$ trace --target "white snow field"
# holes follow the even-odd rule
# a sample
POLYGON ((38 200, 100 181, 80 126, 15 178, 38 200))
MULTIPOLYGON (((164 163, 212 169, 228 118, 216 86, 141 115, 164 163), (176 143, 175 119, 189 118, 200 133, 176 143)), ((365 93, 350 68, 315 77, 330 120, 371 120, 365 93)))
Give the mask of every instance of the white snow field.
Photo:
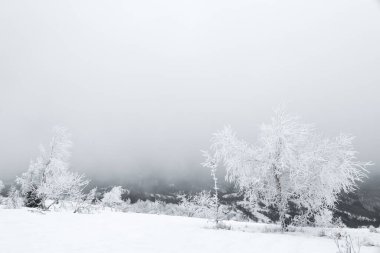
MULTIPOLYGON (((26 209, 18 209, 14 210, 0 209, 0 253, 7 253, 69 253, 73 252, 90 253, 121 253, 134 252, 138 253, 147 252, 181 253, 192 252, 206 253, 217 252, 231 252, 235 253, 254 252, 278 253, 283 252, 295 253, 299 252, 316 253, 336 253, 337 249, 332 239, 315 236, 309 233, 264 233, 259 229, 268 225, 251 223, 229 222, 232 226, 232 230, 217 230, 208 228, 211 223, 204 219, 158 215, 115 212, 105 211, 93 214, 75 214, 67 212, 50 212, 43 214, 31 212, 26 209)), ((369 237, 373 240, 380 240, 379 233, 370 233, 368 229, 356 231, 369 237)), ((380 252, 380 248, 373 246, 369 247, 363 246, 360 253, 380 252)))

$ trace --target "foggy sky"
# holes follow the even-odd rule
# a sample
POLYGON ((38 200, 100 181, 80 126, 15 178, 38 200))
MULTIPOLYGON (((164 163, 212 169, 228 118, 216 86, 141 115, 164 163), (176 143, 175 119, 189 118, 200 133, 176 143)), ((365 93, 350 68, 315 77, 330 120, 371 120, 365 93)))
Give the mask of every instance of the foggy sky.
MULTIPOLYGON (((355 143, 360 159, 380 164, 379 154, 380 148, 380 4, 374 0, 325 0, 315 1, 293 0, 192 0, 178 1, 172 0, 106 1, 96 0, 50 1, 2 1, 0 7, 0 179, 10 180, 27 169, 30 160, 38 155, 38 145, 48 143, 53 125, 66 126, 74 137, 72 168, 98 180, 123 180, 124 178, 158 176, 170 178, 196 178, 199 171, 204 171, 199 164, 202 160, 199 149, 207 149, 211 134, 229 123, 243 139, 254 142, 260 123, 269 121, 273 108, 283 103, 287 104, 288 111, 300 115, 303 121, 314 123, 319 130, 331 136, 344 132, 357 136, 355 143)), ((379 166, 372 166, 374 172, 379 170, 379 166)))

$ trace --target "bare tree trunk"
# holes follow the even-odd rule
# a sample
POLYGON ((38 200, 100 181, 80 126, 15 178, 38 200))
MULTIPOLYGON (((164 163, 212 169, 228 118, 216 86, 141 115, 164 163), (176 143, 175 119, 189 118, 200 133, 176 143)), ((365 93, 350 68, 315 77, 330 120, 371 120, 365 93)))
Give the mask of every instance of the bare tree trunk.
POLYGON ((279 215, 279 219, 281 226, 282 231, 286 231, 288 225, 286 221, 287 205, 287 201, 283 198, 283 194, 281 184, 280 178, 277 172, 275 165, 273 165, 273 170, 274 176, 277 192, 277 199, 276 203, 279 215))
POLYGON ((214 185, 215 197, 214 201, 215 203, 215 223, 217 224, 219 221, 219 208, 218 191, 218 183, 217 185, 218 180, 216 176, 216 167, 215 167, 211 169, 211 174, 214 181, 214 185))
POLYGON ((272 164, 272 169, 276 186, 277 192, 277 207, 279 214, 279 219, 281 226, 282 231, 286 231, 288 225, 286 221, 287 208, 288 202, 287 204, 287 199, 285 199, 283 195, 284 195, 281 183, 280 176, 281 178, 281 173, 276 165, 276 164, 279 160, 281 155, 281 148, 283 144, 282 140, 280 139, 279 138, 278 143, 277 150, 274 158, 276 162, 272 164))

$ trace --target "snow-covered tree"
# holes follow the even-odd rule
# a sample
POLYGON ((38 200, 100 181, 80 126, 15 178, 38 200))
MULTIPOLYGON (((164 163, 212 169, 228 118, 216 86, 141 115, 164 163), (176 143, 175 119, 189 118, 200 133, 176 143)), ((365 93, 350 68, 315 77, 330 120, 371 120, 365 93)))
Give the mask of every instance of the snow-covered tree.
POLYGON ((9 188, 8 196, 6 200, 6 208, 13 209, 21 208, 23 204, 23 203, 20 192, 16 188, 15 186, 11 186, 10 190, 9 188))
POLYGON ((300 123, 297 117, 290 116, 282 110, 276 110, 271 123, 262 125, 257 144, 253 145, 239 139, 229 126, 213 135, 210 155, 205 163, 221 164, 227 169, 226 179, 236 184, 245 195, 246 199, 250 204, 255 205, 259 203, 273 208, 277 211, 282 228, 285 229, 290 221, 288 218, 289 204, 291 202, 308 215, 320 212, 321 209, 333 208, 340 193, 353 191, 357 186, 357 182, 362 180, 366 175, 366 167, 371 163, 364 163, 357 160, 355 151, 352 143, 353 137, 342 134, 333 139, 327 138, 318 133, 312 125, 300 123))
POLYGON ((105 206, 113 208, 118 206, 122 204, 123 202, 122 198, 121 200, 121 195, 126 191, 120 186, 114 186, 110 191, 105 193, 102 200, 102 204, 105 206))
POLYGON ((193 204, 191 201, 191 197, 190 196, 186 196, 186 194, 180 193, 182 194, 178 194, 177 197, 179 200, 179 205, 184 211, 185 216, 191 217, 194 216, 194 212, 195 212, 193 208, 194 205, 193 204))
POLYGON ((179 206, 185 211, 185 215, 189 217, 194 217, 211 218, 216 219, 215 208, 216 207, 215 198, 211 195, 210 191, 202 191, 200 192, 195 194, 191 196, 191 195, 187 196, 183 194, 178 195, 180 202, 179 206))
POLYGON ((214 184, 214 200, 215 218, 215 223, 218 223, 219 221, 219 209, 218 190, 219 190, 218 185, 218 179, 216 175, 217 169, 217 165, 214 160, 209 154, 208 152, 204 151, 203 150, 203 154, 206 160, 202 165, 211 169, 211 174, 214 184))
POLYGON ((97 204, 97 199, 96 197, 97 189, 96 187, 94 188, 80 200, 76 201, 76 206, 74 212, 75 213, 82 213, 87 212, 85 213, 90 213, 93 206, 93 205, 97 204))
POLYGON ((40 148, 40 154, 35 161, 31 161, 28 171, 22 174, 23 175, 15 180, 20 185, 22 194, 27 197, 37 198, 42 208, 48 208, 53 204, 58 203, 59 200, 71 200, 75 201, 79 200, 83 197, 82 192, 84 188, 88 185, 89 181, 84 179, 84 176, 75 172, 69 171, 69 166, 70 150, 72 143, 70 139, 70 135, 65 128, 60 127, 56 127, 53 129, 54 135, 47 150, 42 145, 40 148), (51 200, 50 206, 46 206, 46 200, 51 200))

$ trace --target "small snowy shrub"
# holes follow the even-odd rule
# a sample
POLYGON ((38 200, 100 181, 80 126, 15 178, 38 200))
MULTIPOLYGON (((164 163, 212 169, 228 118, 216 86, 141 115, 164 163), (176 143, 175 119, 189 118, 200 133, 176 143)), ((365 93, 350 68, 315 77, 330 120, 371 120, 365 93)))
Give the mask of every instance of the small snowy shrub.
POLYGON ((178 197, 180 198, 180 202, 179 206, 184 210, 185 216, 192 217, 215 219, 215 199, 211 194, 209 191, 203 191, 191 196, 179 195, 178 197))
POLYGON ((361 241, 359 237, 352 238, 347 232, 335 232, 333 236, 334 241, 338 249, 338 253, 360 253, 360 251, 362 244, 362 239, 361 241))
POLYGON ((110 209, 116 208, 120 208, 123 203, 123 200, 121 199, 121 195, 126 191, 120 186, 114 186, 110 191, 105 193, 102 200, 101 201, 103 206, 112 208, 110 209))
POLYGON ((74 213, 91 213, 96 209, 97 205, 96 205, 98 201, 96 197, 97 188, 93 188, 84 198, 84 199, 78 201, 76 207, 74 211, 74 213))
POLYGON ((133 204, 127 205, 127 207, 123 210, 128 212, 143 213, 148 213, 147 201, 138 200, 138 201, 133 204))
POLYGON ((222 221, 219 221, 215 223, 215 229, 218 229, 231 230, 231 225, 229 225, 222 221))
POLYGON ((179 206, 180 205, 170 203, 166 203, 162 201, 157 200, 153 202, 148 200, 145 201, 139 200, 136 203, 132 204, 126 204, 123 210, 125 212, 145 213, 152 214, 160 214, 176 216, 187 216, 185 213, 184 209, 179 206))
POLYGON ((184 210, 184 216, 192 217, 194 214, 194 207, 192 201, 191 203, 191 199, 190 195, 188 198, 185 194, 181 194, 177 196, 180 200, 180 202, 179 207, 184 210))
POLYGON ((6 200, 6 208, 11 209, 17 209, 22 207, 23 205, 23 200, 19 191, 13 186, 12 186, 9 191, 8 196, 6 200))
POLYGON ((284 231, 280 228, 282 227, 274 226, 264 226, 263 230, 261 231, 264 233, 277 233, 282 232, 284 231))
POLYGON ((378 231, 375 227, 371 225, 372 226, 369 226, 368 230, 369 228, 369 232, 374 233, 378 233, 378 231))
POLYGON ((210 218, 214 218, 215 214, 214 208, 215 204, 215 198, 212 197, 210 192, 208 191, 203 191, 199 193, 195 195, 194 195, 191 201, 193 205, 194 215, 194 216, 199 217, 210 218))
POLYGON ((166 204, 163 202, 159 200, 157 200, 152 202, 151 203, 151 212, 155 213, 156 214, 164 213, 166 208, 165 207, 166 204))

